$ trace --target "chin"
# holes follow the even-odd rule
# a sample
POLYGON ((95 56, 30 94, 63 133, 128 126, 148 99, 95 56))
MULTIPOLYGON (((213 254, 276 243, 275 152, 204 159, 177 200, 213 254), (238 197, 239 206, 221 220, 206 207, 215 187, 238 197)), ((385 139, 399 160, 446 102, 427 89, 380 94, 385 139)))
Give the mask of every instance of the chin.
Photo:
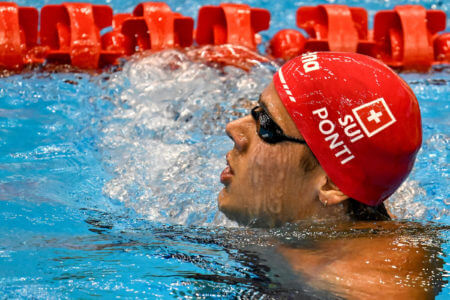
POLYGON ((223 188, 219 193, 217 198, 218 206, 219 210, 222 211, 222 208, 224 204, 226 201, 226 197, 225 192, 226 194, 226 188, 223 188))
POLYGON ((254 227, 260 227, 264 228, 277 226, 275 221, 269 216, 251 216, 245 209, 242 205, 242 201, 233 201, 233 199, 228 193, 227 189, 223 188, 218 196, 218 206, 220 211, 225 214, 227 218, 240 224, 240 225, 254 227))
POLYGON ((224 187, 219 193, 217 200, 218 202, 218 207, 220 211, 224 213, 227 217, 231 219, 228 213, 230 206, 230 198, 226 189, 226 187, 224 187))
POLYGON ((234 219, 231 217, 232 213, 230 212, 234 210, 230 207, 233 207, 232 203, 227 190, 225 186, 219 193, 217 200, 218 202, 218 206, 219 210, 225 214, 229 219, 234 219))
POLYGON ((236 205, 228 193, 227 189, 225 186, 220 192, 218 196, 218 207, 221 212, 224 213, 227 218, 233 221, 237 222, 241 225, 246 225, 249 223, 248 218, 243 210, 243 207, 236 205))

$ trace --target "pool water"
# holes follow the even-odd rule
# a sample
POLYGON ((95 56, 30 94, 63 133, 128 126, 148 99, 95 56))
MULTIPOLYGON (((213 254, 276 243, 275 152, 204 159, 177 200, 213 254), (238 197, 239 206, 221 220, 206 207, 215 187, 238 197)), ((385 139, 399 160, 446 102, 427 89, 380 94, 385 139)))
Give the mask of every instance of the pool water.
MULTIPOLYGON (((228 220, 217 210, 216 197, 221 188, 218 175, 225 166, 225 153, 234 146, 224 133, 225 124, 247 113, 251 103, 270 80, 276 67, 275 63, 256 66, 249 73, 233 67, 217 68, 191 61, 181 52, 171 50, 151 55, 135 56, 118 68, 112 68, 101 74, 34 70, 0 79, 0 298, 89 298, 93 297, 180 298, 277 298, 281 297, 334 298, 331 294, 309 288, 285 267, 286 262, 274 251, 273 240, 303 241, 314 237, 318 229, 300 231, 287 227, 273 230, 243 228, 228 220)), ((436 260, 443 260, 437 298, 446 299, 450 293, 448 282, 450 243, 448 228, 450 221, 449 151, 450 147, 450 67, 438 66, 427 74, 401 73, 419 99, 423 121, 423 145, 411 176, 387 204, 399 218, 424 224, 438 237, 427 246, 436 248, 436 260)), ((295 28, 295 11, 298 6, 320 4, 314 1, 292 3, 288 1, 246 1, 252 6, 268 8, 272 15, 271 29, 262 34, 265 43, 281 28, 295 28)), ((172 9, 195 18, 200 6, 219 1, 167 1, 172 9)), ((345 1, 349 5, 367 7, 370 21, 375 11, 392 8, 398 1, 345 1)), ((106 1, 116 12, 130 12, 139 1, 106 1)), ((414 1, 428 8, 442 9, 449 15, 448 4, 438 1, 414 1)), ((33 6, 38 8, 57 1, 35 1, 33 6)), ((29 1, 17 1, 19 5, 30 5, 29 1)))

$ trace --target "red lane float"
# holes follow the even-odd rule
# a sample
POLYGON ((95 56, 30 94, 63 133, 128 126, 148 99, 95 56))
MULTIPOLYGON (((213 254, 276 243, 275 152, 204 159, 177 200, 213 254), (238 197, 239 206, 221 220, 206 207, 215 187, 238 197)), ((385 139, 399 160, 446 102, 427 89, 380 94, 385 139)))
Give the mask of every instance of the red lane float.
POLYGON ((271 54, 278 58, 289 59, 306 52, 317 51, 361 52, 368 52, 364 49, 370 48, 373 42, 369 41, 368 28, 367 13, 365 9, 356 7, 350 7, 343 5, 332 5, 327 5, 310 6, 300 7, 297 11, 297 26, 305 31, 310 36, 307 39, 298 31, 290 29, 278 32, 271 41, 270 46, 271 54))
POLYGON ((274 57, 288 59, 308 51, 332 51, 355 52, 376 57, 392 67, 407 69, 428 70, 433 63, 449 63, 450 38, 447 33, 437 37, 437 32, 445 29, 446 16, 443 11, 435 10, 428 10, 418 5, 408 5, 396 6, 393 10, 376 12, 373 32, 367 30, 367 12, 362 8, 352 8, 342 5, 320 5, 315 7, 300 7, 297 12, 297 25, 308 33, 309 38, 304 38, 300 32, 293 30, 282 30, 276 34, 270 43, 270 52, 274 57))
POLYGON ((381 11, 376 14, 374 20, 374 41, 376 45, 374 56, 382 60, 387 64, 394 67, 400 67, 420 69, 428 69, 434 61, 434 49, 433 40, 436 36, 436 33, 445 29, 446 21, 446 16, 443 11, 435 10, 427 10, 421 6, 417 5, 404 5, 397 6, 391 11, 381 11))
POLYGON ((122 25, 124 21, 131 17, 131 14, 127 14, 117 14, 113 16, 112 27, 113 30, 104 34, 101 38, 102 48, 109 51, 120 52, 121 56, 130 55, 133 53, 128 49, 131 49, 131 43, 130 39, 126 36, 122 34, 122 25))
POLYGON ((156 51, 176 47, 187 47, 192 45, 193 41, 193 31, 194 21, 193 19, 171 11, 170 7, 167 4, 158 2, 148 2, 137 5, 133 12, 132 16, 123 21, 122 28, 122 34, 131 40, 130 48, 126 52, 134 52, 137 47, 139 51, 151 49, 156 51))
POLYGON ((16 3, 0 2, 0 67, 11 69, 20 69, 25 64, 34 62, 32 52, 34 47, 36 46, 38 33, 38 12, 35 8, 27 7, 18 7, 16 3))
POLYGON ((200 45, 219 45, 228 44, 247 47, 252 50, 256 50, 257 45, 260 41, 255 33, 269 28, 270 18, 270 12, 264 9, 252 8, 245 4, 221 4, 218 6, 204 6, 200 8, 198 18, 198 23, 196 31, 196 42, 200 45))
MULTIPOLYGON (((194 36, 197 45, 208 47, 187 50, 191 57, 249 69, 253 63, 263 62, 269 60, 255 52, 261 40, 258 32, 268 29, 270 21, 270 12, 265 9, 254 8, 244 4, 221 4, 217 6, 200 7, 196 31, 193 19, 172 11, 166 3, 146 2, 137 5, 132 14, 114 14, 109 6, 83 3, 64 3, 60 5, 45 5, 41 11, 40 38, 38 43, 38 12, 35 8, 19 7, 14 3, 0 2, 0 68, 18 70, 27 64, 50 62, 68 64, 85 69, 93 69, 116 63, 118 58, 131 55, 137 51, 190 47, 194 42, 194 36), (101 35, 102 29, 109 27, 110 31, 101 35)), ((297 9, 297 26, 307 33, 307 38, 298 30, 288 29, 280 30, 271 40, 267 51, 273 57, 287 60, 308 51, 336 51, 357 52, 375 57, 394 67, 406 69, 427 70, 433 64, 448 64, 450 60, 450 33, 437 34, 445 28, 446 16, 443 11, 426 9, 417 5, 396 6, 393 10, 377 12, 375 16, 373 30, 368 30, 367 11, 361 8, 332 4, 301 7, 297 9)))
POLYGON ((305 38, 299 31, 293 30, 282 30, 275 35, 270 44, 271 54, 276 57, 285 59, 289 59, 306 52, 321 51, 358 52, 367 54, 373 46, 373 42, 369 40, 367 13, 365 9, 356 7, 349 7, 345 5, 335 5, 330 4, 326 5, 310 6, 300 7, 297 11, 297 26, 306 31, 310 38, 305 38))
POLYGON ((306 39, 303 34, 296 30, 292 29, 283 29, 276 33, 270 42, 268 51, 272 56, 276 58, 280 58, 286 61, 297 56, 301 55, 305 49, 306 39))
POLYGON ((435 60, 438 62, 443 63, 450 63, 450 33, 446 33, 439 35, 434 41, 435 60))
POLYGON ((365 9, 356 7, 350 7, 343 5, 321 5, 314 7, 300 7, 297 11, 297 26, 303 29, 308 33, 310 37, 305 44, 305 51, 329 51, 352 52, 356 52, 359 44, 361 40, 366 41, 368 38, 367 17, 367 13, 365 9))
POLYGON ((83 3, 64 3, 61 5, 47 5, 42 8, 41 13, 41 30, 40 32, 41 44, 50 47, 46 57, 49 62, 65 63, 69 63, 78 68, 91 69, 97 68, 111 62, 111 55, 114 58, 120 57, 121 53, 102 49, 100 34, 101 29, 111 26, 113 13, 111 7, 104 5, 94 5, 83 3))

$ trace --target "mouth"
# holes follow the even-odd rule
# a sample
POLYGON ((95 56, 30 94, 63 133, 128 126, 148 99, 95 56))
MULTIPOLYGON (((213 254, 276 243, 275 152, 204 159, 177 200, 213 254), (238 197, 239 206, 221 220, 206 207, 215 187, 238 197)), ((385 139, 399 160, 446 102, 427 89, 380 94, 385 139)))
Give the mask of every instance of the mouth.
POLYGON ((226 186, 227 186, 231 183, 232 177, 234 174, 233 170, 230 165, 229 162, 229 152, 226 157, 227 166, 226 167, 222 172, 220 176, 220 182, 226 186))

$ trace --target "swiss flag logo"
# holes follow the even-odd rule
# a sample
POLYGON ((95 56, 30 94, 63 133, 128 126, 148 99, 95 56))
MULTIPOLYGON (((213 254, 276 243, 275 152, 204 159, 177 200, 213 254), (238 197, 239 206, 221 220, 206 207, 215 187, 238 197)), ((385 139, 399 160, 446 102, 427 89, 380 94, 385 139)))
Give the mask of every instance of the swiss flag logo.
POLYGON ((358 122, 367 136, 370 137, 380 132, 396 122, 396 120, 393 115, 383 98, 378 98, 378 99, 360 106, 352 110, 358 122))

